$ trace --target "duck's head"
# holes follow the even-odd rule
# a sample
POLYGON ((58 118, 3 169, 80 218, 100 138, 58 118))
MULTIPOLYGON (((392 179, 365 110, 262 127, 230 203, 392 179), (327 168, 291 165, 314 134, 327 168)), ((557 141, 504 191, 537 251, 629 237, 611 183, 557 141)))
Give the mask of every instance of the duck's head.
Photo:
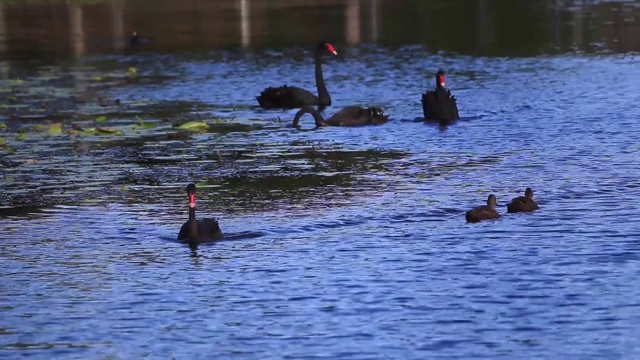
POLYGON ((497 199, 495 195, 494 194, 490 194, 488 197, 487 201, 487 205, 494 209, 497 207, 497 199))
POLYGON ((525 198, 529 200, 533 199, 534 194, 532 189, 529 186, 525 191, 525 198))

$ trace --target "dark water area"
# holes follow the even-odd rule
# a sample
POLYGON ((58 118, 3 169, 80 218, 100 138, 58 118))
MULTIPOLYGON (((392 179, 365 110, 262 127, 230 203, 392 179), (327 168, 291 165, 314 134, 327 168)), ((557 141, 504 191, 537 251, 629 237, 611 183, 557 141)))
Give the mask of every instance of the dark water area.
POLYGON ((147 50, 166 53, 215 49, 268 49, 304 46, 322 39, 349 44, 377 44, 396 47, 408 44, 421 44, 433 52, 453 52, 461 54, 491 56, 531 56, 543 53, 581 52, 596 53, 640 51, 640 4, 636 1, 590 1, 544 0, 535 1, 447 0, 422 1, 412 0, 321 0, 299 1, 237 0, 197 1, 122 1, 81 0, 68 2, 58 1, 39 1, 27 2, 6 0, 0 3, 0 55, 7 57, 58 57, 103 54, 128 51, 132 34, 137 32, 140 44, 147 50))
POLYGON ((640 180, 639 3, 596 1, 184 1, 0 2, 0 358, 128 359, 133 358, 353 359, 538 359, 634 359, 640 357, 640 180), (381 126, 315 128, 311 116, 303 117, 300 129, 290 126, 296 110, 261 110, 255 98, 266 86, 295 85, 315 92, 312 50, 319 38, 332 42, 340 55, 323 61, 324 77, 334 103, 323 112, 327 116, 348 105, 381 106, 391 121, 381 126), (227 240, 191 248, 175 239, 188 214, 185 187, 190 181, 198 184, 198 217, 217 217, 227 240), (457 98, 462 120, 445 128, 422 119, 421 94, 432 86, 437 69, 447 71, 447 86, 457 98), (465 210, 483 204, 490 193, 496 194, 502 219, 466 225, 465 210), (531 186, 541 209, 529 214, 507 214, 505 204, 531 186), (133 30, 139 34, 139 44, 128 43, 133 30))

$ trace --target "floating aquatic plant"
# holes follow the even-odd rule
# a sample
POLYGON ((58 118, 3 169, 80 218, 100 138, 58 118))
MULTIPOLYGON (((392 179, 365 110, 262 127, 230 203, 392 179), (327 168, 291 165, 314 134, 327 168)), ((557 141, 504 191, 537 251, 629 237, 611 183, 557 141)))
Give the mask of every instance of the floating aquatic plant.
POLYGON ((178 126, 178 129, 185 130, 193 132, 203 132, 209 129, 209 124, 203 121, 191 121, 182 124, 178 126))
POLYGON ((103 127, 94 127, 84 128, 77 124, 73 124, 73 130, 72 134, 76 134, 88 136, 95 135, 124 135, 123 131, 118 129, 103 127))

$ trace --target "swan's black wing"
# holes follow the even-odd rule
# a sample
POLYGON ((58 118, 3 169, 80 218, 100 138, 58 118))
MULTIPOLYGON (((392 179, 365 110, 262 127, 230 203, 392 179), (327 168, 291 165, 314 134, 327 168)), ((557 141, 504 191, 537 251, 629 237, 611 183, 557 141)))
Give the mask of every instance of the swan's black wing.
POLYGON ((437 120, 443 122, 448 122, 460 119, 459 118, 456 99, 452 96, 450 91, 445 89, 435 89, 437 90, 425 92, 422 97, 423 112, 426 120, 437 120))
POLYGON ((200 239, 200 242, 219 240, 223 238, 223 234, 216 219, 204 218, 206 219, 201 219, 197 221, 198 235, 200 239))
POLYGON ((337 126, 352 125, 357 125, 358 123, 366 120, 367 110, 358 106, 348 106, 343 108, 339 111, 330 117, 325 121, 329 125, 337 126))
POLYGON ((306 105, 319 105, 319 98, 307 90, 297 87, 287 85, 279 87, 269 87, 262 91, 260 95, 257 98, 260 107, 268 109, 282 108, 287 109, 300 108, 306 105))
POLYGON ((190 236, 190 231, 189 224, 190 226, 190 222, 189 220, 183 224, 180 230, 178 235, 177 240, 181 241, 185 240, 189 240, 190 236))
POLYGON ((190 228, 190 220, 189 220, 183 224, 179 232, 177 239, 179 241, 183 241, 196 240, 199 242, 204 242, 208 241, 219 240, 223 238, 223 234, 216 219, 205 218, 197 220, 198 238, 193 240, 190 228))
POLYGON ((364 108, 357 106, 347 106, 336 113, 325 121, 326 125, 339 126, 354 126, 378 124, 384 123, 388 120, 389 116, 384 114, 380 108, 364 108), (375 109, 375 112, 371 111, 375 109))

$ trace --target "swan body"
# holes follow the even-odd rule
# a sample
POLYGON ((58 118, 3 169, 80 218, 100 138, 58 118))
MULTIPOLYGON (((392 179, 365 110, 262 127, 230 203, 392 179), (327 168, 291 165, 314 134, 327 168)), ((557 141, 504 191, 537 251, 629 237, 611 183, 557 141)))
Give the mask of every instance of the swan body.
POLYGON ((315 78, 318 95, 317 96, 306 90, 298 87, 292 86, 269 87, 263 90, 260 95, 256 97, 260 107, 267 109, 273 109, 278 108, 287 109, 300 108, 306 105, 314 105, 324 107, 331 105, 331 98, 326 88, 324 81, 322 69, 322 57, 327 54, 337 55, 337 52, 333 46, 326 42, 319 43, 315 53, 315 78))
POLYGON ((321 113, 311 106, 305 106, 296 113, 292 125, 294 127, 298 127, 300 119, 303 115, 308 113, 313 116, 317 127, 330 126, 352 126, 375 125, 384 123, 388 121, 389 115, 384 115, 383 110, 378 107, 374 107, 364 108, 356 106, 348 106, 342 109, 327 119, 324 119, 321 113))
POLYGON ((178 235, 178 240, 184 241, 185 240, 194 240, 199 243, 222 239, 223 235, 216 219, 208 218, 196 220, 196 237, 191 230, 191 220, 189 220, 183 224, 178 235))
POLYGON ((490 194, 487 200, 487 205, 479 206, 470 210, 466 214, 466 218, 467 222, 473 223, 483 221, 481 220, 495 219, 500 217, 499 213, 496 211, 497 205, 497 200, 495 194, 490 194))

